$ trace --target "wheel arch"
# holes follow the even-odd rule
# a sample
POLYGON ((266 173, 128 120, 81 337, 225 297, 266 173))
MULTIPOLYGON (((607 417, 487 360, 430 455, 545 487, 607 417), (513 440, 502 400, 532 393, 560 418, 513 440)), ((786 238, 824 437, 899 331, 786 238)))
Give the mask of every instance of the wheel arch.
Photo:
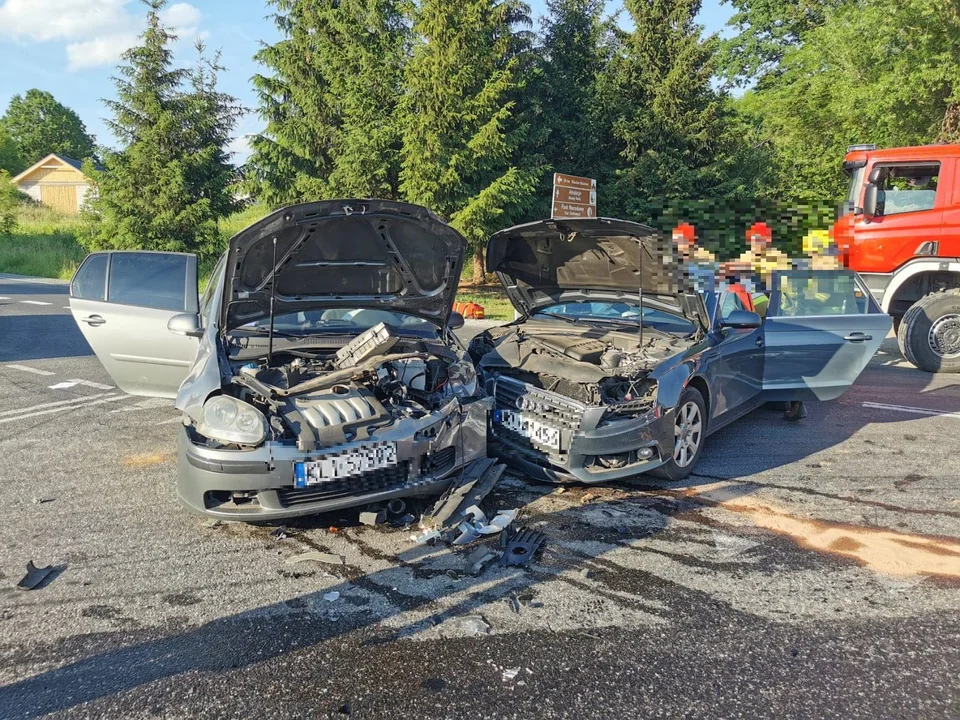
POLYGON ((912 261, 895 270, 891 281, 884 293, 880 304, 883 312, 894 315, 898 304, 907 301, 912 304, 939 287, 960 288, 960 260, 932 258, 912 261))
POLYGON ((710 397, 709 386, 704 377, 700 375, 692 375, 685 386, 698 390, 703 400, 705 408, 705 413, 704 422, 706 426, 705 430, 709 428, 710 420, 710 397))

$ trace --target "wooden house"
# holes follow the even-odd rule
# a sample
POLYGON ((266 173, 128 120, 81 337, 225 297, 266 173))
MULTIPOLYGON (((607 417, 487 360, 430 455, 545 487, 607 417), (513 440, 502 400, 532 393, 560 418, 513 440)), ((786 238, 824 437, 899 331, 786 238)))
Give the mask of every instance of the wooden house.
POLYGON ((36 201, 64 213, 77 214, 82 206, 85 196, 91 186, 91 181, 81 170, 82 165, 79 161, 51 153, 10 180, 20 191, 28 195, 36 201))

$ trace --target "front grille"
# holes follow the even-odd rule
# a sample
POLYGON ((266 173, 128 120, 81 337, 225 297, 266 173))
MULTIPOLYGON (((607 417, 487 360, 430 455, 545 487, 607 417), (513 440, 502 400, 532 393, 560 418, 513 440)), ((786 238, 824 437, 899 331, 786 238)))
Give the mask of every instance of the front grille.
POLYGON ((522 411, 539 417, 547 424, 573 431, 579 429, 585 407, 579 403, 559 395, 507 377, 498 377, 495 386, 495 396, 496 404, 499 409, 518 410, 517 399, 522 397, 533 402, 522 408, 522 411))
POLYGON ((369 472, 350 478, 328 482, 300 489, 292 487, 277 490, 279 501, 284 507, 288 507, 321 501, 388 491, 417 486, 422 483, 432 481, 432 478, 421 476, 412 480, 409 477, 410 461, 402 461, 395 466, 369 472))
POLYGON ((432 453, 426 453, 421 456, 421 461, 420 465, 422 474, 430 474, 436 476, 442 475, 452 469, 456 461, 456 448, 451 446, 432 453))

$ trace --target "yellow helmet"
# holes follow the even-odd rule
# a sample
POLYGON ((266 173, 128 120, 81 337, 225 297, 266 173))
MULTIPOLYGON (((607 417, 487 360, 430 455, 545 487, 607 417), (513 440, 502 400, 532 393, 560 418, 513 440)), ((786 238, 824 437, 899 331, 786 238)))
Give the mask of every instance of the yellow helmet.
POLYGON ((832 244, 832 240, 828 230, 813 230, 804 237, 802 243, 802 248, 805 255, 818 255, 823 253, 829 249, 832 244))

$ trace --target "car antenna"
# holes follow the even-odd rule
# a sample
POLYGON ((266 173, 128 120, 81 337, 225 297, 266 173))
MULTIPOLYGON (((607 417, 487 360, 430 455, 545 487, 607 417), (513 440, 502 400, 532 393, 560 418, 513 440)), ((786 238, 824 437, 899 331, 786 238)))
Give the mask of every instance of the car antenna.
POLYGON ((639 347, 642 351, 643 345, 643 291, 642 266, 643 248, 642 239, 637 238, 638 242, 639 262, 638 261, 639 275, 639 284, 638 288, 640 317, 639 318, 639 347))
POLYGON ((273 253, 271 283, 271 289, 269 313, 268 345, 267 362, 268 366, 272 363, 273 353, 274 318, 275 292, 277 269, 277 237, 273 236, 273 253))

